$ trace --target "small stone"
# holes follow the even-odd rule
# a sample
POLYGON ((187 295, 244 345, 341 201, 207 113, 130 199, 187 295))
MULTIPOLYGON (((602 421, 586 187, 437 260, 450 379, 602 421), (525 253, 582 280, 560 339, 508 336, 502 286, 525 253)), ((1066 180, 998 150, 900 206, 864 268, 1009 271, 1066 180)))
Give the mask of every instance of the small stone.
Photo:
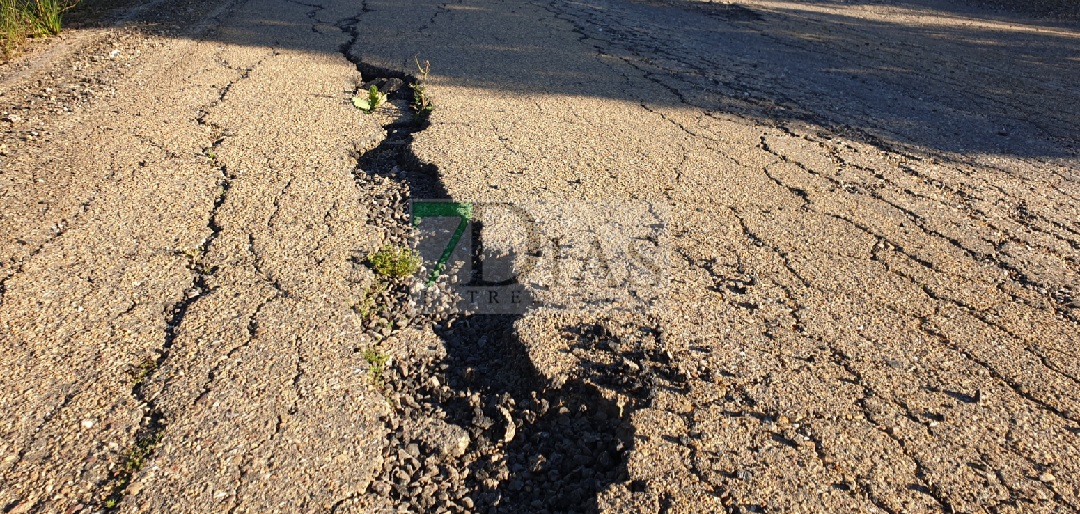
POLYGON ((13 514, 24 514, 30 511, 35 505, 36 501, 26 501, 15 505, 7 510, 8 513, 13 514))
POLYGON ((507 421, 507 426, 506 431, 504 435, 503 441, 507 443, 511 442, 514 438, 516 434, 516 425, 510 413, 506 408, 500 407, 498 408, 507 421))
POLYGON ((602 467, 606 468, 613 465, 613 460, 610 454, 606 451, 600 453, 597 459, 597 463, 602 467))
POLYGON ((95 423, 95 421, 91 419, 85 419, 81 421, 80 425, 85 429, 89 429, 93 427, 95 423))
POLYGON ((384 482, 380 481, 373 481, 369 486, 369 490, 377 495, 381 496, 385 496, 389 494, 390 490, 390 485, 384 482))
POLYGON ((442 456, 459 457, 465 453, 471 441, 468 431, 459 426, 436 420, 431 420, 419 431, 422 442, 442 456))
POLYGON ((1046 483, 1051 483, 1055 482, 1056 478, 1054 475, 1049 472, 1045 472, 1039 476, 1039 481, 1046 483))

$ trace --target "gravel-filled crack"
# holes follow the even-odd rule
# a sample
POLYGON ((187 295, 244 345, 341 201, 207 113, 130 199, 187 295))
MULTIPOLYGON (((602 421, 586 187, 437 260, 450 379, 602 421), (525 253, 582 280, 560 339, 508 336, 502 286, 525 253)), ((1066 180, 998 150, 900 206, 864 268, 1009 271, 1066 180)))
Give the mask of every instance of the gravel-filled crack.
MULTIPOLYGON (((568 377, 548 378, 536 367, 517 325, 521 315, 457 314, 443 308, 449 298, 422 298, 418 308, 410 308, 407 288, 392 283, 384 297, 392 311, 379 315, 386 324, 371 324, 377 347, 400 323, 433 326, 446 355, 399 355, 381 374, 381 386, 394 411, 385 420, 388 431, 383 467, 367 491, 402 510, 459 512, 596 511, 596 495, 611 484, 628 481, 625 459, 634 444, 630 413, 651 403, 656 387, 681 388, 685 384, 653 323, 601 319, 585 324, 565 324, 556 329, 580 363, 568 377)), ((383 126, 387 135, 378 146, 359 155, 355 177, 359 187, 377 199, 370 222, 386 229, 388 242, 410 244, 406 206, 409 199, 450 199, 436 166, 418 159, 412 149, 413 138, 429 124, 410 108, 416 76, 371 65, 353 53, 359 17, 339 21, 336 25, 355 37, 341 49, 362 75, 361 91, 373 84, 388 95, 386 108, 399 114, 383 126)))

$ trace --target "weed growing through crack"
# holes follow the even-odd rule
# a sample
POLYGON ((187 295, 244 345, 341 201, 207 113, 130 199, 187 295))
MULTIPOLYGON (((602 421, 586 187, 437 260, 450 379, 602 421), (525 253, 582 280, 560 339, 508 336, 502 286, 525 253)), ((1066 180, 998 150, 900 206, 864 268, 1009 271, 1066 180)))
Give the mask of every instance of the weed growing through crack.
POLYGON ((374 385, 381 388, 383 384, 383 376, 386 364, 389 360, 389 355, 374 348, 369 348, 363 351, 363 356, 369 367, 369 375, 374 385))
POLYGON ((150 374, 151 374, 157 369, 157 363, 152 359, 148 358, 137 366, 133 366, 130 372, 132 376, 135 388, 142 385, 150 374))
POLYGON ((380 250, 368 256, 368 263, 379 276, 393 279, 406 277, 413 274, 420 268, 421 258, 415 250, 405 246, 396 246, 387 244, 380 250))
POLYGON ((202 249, 199 247, 195 247, 193 248, 185 249, 180 252, 188 258, 191 263, 198 261, 202 254, 202 249))
POLYGON ((380 280, 374 280, 365 288, 362 299, 351 308, 363 319, 367 320, 382 313, 386 310, 386 305, 380 304, 377 298, 388 289, 388 284, 380 280))
POLYGON ((358 96, 352 97, 352 102, 355 107, 369 114, 371 114, 386 101, 386 94, 379 91, 378 86, 372 85, 368 91, 367 97, 358 96))
POLYGON ((196 248, 186 249, 178 252, 188 258, 189 264, 189 269, 201 275, 210 275, 216 268, 209 265, 202 261, 204 250, 201 246, 196 248))
MULTIPOLYGON (((161 441, 163 435, 160 427, 153 425, 145 427, 137 432, 134 444, 122 456, 118 467, 111 472, 110 480, 112 487, 107 495, 102 501, 102 506, 107 513, 116 509, 125 494, 127 488, 135 474, 142 468, 154 450, 161 441)), ((152 373, 158 369, 158 364, 154 359, 148 358, 129 370, 135 389, 141 388, 152 373)))
POLYGON ((111 510, 116 508, 121 500, 127 487, 136 473, 142 468, 153 451, 160 442, 163 434, 159 431, 154 431, 147 435, 137 438, 135 444, 126 452, 119 468, 113 472, 113 487, 108 496, 104 499, 103 506, 106 510, 111 510))
POLYGON ((426 87, 427 77, 430 70, 430 62, 425 60, 423 65, 420 64, 418 58, 414 56, 414 60, 419 73, 417 80, 410 85, 413 92, 413 100, 411 105, 417 116, 422 119, 426 119, 434 108, 434 106, 426 94, 426 87))

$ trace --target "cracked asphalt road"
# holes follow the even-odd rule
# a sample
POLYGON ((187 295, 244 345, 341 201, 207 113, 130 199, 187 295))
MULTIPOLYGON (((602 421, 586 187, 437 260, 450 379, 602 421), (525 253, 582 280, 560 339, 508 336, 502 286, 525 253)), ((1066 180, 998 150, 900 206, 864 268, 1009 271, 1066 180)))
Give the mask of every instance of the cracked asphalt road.
MULTIPOLYGON (((113 28, 87 29, 50 52, 5 65, 0 83, 0 342, 0 508, 5 512, 200 512, 424 511, 924 512, 1080 512, 1080 132, 1080 28, 1074 23, 1007 15, 940 0, 901 2, 622 0, 315 1, 237 0, 144 9, 113 28), (665 280, 650 304, 610 310, 542 308, 492 320, 416 317, 392 330, 373 326, 356 310, 376 278, 362 259, 388 241, 404 240, 407 198, 578 205, 666 204, 665 280), (348 100, 374 78, 415 80, 414 55, 432 63, 427 92, 437 106, 428 123, 405 126, 406 114, 362 114, 348 100), (455 434, 454 394, 509 420, 495 427, 506 441, 486 448, 487 427, 473 431, 465 457, 425 458, 399 435, 410 431, 455 434), (514 374, 530 376, 532 392, 499 373, 475 384, 460 378, 490 339, 501 346, 514 374), (558 469, 554 451, 536 442, 551 433, 611 446, 558 469), (374 382, 360 350, 376 344, 396 360, 386 388, 374 382), (565 423, 526 408, 528 392, 576 410, 565 423), (429 421, 397 396, 404 390, 441 415, 429 421), (410 478, 412 458, 436 472, 410 478), (440 360, 431 377, 406 372, 440 360), (405 469, 404 483, 382 484, 405 469)), ((567 283, 535 290, 549 304, 597 284, 567 283)))

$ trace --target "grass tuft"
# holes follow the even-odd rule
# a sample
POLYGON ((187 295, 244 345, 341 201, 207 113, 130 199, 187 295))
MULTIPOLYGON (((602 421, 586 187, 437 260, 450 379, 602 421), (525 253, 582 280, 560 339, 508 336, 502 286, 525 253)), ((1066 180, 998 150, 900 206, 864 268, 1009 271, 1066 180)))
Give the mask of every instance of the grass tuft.
POLYGON ((29 37, 41 37, 59 34, 62 29, 62 20, 64 13, 76 5, 79 0, 0 0, 0 52, 4 58, 9 58, 17 52, 19 46, 29 37))
POLYGON ((367 320, 382 313, 386 308, 386 306, 378 302, 378 297, 388 289, 388 284, 380 280, 375 280, 365 288, 362 298, 352 308, 363 320, 367 320))
POLYGON ((405 246, 395 246, 387 244, 380 250, 368 256, 368 263, 378 275, 389 278, 400 278, 412 275, 420 268, 421 258, 415 250, 405 246))
POLYGON ((134 476, 145 464, 147 460, 161 441, 162 435, 161 430, 155 430, 138 437, 135 443, 125 454, 119 468, 113 472, 112 480, 113 486, 109 494, 104 500, 102 504, 107 511, 111 511, 115 509, 123 498, 126 489, 134 476))
POLYGON ((363 351, 363 356, 369 367, 369 374, 374 385, 381 387, 383 383, 383 378, 385 366, 389 359, 389 355, 386 353, 373 348, 369 348, 363 351))

